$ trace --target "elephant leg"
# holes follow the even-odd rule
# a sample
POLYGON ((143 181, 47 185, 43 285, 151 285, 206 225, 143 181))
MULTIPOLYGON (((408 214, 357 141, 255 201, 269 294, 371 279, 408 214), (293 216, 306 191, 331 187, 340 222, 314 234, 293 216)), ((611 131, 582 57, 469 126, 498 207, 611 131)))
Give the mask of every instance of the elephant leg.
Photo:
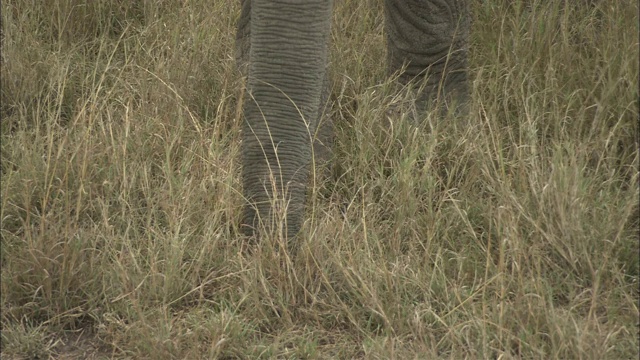
POLYGON ((247 76, 250 50, 250 38, 251 0, 240 0, 241 12, 240 17, 237 23, 237 28, 235 46, 235 58, 237 66, 243 76, 247 76))
POLYGON ((390 75, 399 72, 399 81, 403 86, 413 81, 424 86, 418 96, 418 105, 427 106, 437 101, 443 103, 446 110, 454 101, 458 110, 465 110, 469 97, 467 66, 469 23, 469 14, 467 0, 385 0, 385 24, 388 52, 388 70, 390 75))
POLYGON ((254 0, 249 4, 243 2, 243 14, 250 17, 248 30, 239 28, 239 39, 249 36, 249 51, 247 91, 243 107, 244 117, 242 148, 242 174, 244 194, 250 204, 244 208, 243 231, 251 236, 260 226, 273 231, 278 226, 273 207, 273 200, 286 208, 286 221, 283 236, 293 237, 301 227, 304 214, 312 151, 312 137, 317 125, 323 84, 326 74, 331 8, 331 0, 299 1, 254 0))

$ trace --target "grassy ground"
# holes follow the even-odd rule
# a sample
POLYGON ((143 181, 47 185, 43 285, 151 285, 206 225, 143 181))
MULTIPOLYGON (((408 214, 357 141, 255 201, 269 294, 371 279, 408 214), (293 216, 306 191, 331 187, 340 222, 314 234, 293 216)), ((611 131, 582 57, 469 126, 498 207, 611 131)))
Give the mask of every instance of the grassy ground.
POLYGON ((239 13, 236 0, 150 1, 100 0, 2 1, 1 116, 1 306, 3 359, 90 358, 168 359, 305 358, 423 359, 432 358, 632 359, 639 352, 638 6, 636 1, 474 1, 471 52, 473 100, 469 119, 425 119, 424 128, 411 127, 401 114, 388 119, 389 110, 406 102, 408 94, 394 94, 385 75, 381 1, 336 1, 333 33, 331 114, 337 127, 334 177, 316 182, 297 255, 275 252, 274 240, 267 238, 248 254, 237 228, 242 202, 239 180, 239 101, 242 85, 234 66, 234 23, 239 13))

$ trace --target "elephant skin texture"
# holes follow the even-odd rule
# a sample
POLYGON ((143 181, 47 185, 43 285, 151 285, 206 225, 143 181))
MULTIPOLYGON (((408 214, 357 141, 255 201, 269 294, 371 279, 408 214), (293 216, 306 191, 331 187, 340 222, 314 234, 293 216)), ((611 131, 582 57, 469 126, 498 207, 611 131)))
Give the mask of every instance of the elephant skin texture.
MULTIPOLYGON (((309 1, 297 0, 241 0, 241 11, 236 40, 236 58, 239 68, 247 77, 247 90, 243 103, 242 169, 243 192, 247 201, 242 220, 242 231, 248 235, 254 235, 261 229, 280 232, 285 238, 292 238, 297 234, 304 220, 307 185, 315 151, 326 152, 323 147, 330 146, 330 124, 319 124, 328 92, 327 68, 332 4, 330 0, 309 1), (317 129, 327 141, 313 142, 317 129)), ((467 0, 385 0, 385 29, 388 51, 388 74, 399 74, 399 83, 404 85, 414 81, 423 85, 417 97, 419 102, 428 104, 435 100, 452 99, 461 104, 468 102, 467 52, 469 17, 467 0)))

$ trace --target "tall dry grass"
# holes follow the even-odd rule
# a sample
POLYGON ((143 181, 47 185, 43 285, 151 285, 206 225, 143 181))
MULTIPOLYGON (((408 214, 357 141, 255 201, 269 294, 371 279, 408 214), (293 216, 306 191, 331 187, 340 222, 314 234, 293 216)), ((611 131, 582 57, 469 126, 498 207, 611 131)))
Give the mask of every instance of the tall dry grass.
POLYGON ((234 24, 239 12, 236 1, 2 1, 1 66, 1 306, 3 359, 68 358, 205 359, 260 358, 460 358, 617 359, 638 357, 639 200, 638 175, 638 4, 633 1, 474 1, 470 62, 473 78, 472 114, 464 120, 427 114, 419 128, 393 109, 403 108, 412 94, 395 92, 385 75, 381 1, 336 1, 333 31, 331 116, 336 126, 335 165, 330 178, 318 177, 311 192, 308 219, 294 255, 277 248, 277 239, 266 238, 247 253, 237 227, 242 204, 238 162, 241 80, 234 66, 234 24))

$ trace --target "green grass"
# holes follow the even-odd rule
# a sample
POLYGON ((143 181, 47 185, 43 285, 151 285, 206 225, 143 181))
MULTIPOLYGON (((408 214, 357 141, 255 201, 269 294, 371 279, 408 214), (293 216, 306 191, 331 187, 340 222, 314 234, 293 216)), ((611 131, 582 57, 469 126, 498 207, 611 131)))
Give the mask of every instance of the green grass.
POLYGON ((418 129, 399 111, 412 95, 392 92, 392 82, 385 77, 383 19, 380 1, 336 1, 333 27, 331 116, 336 126, 335 165, 330 178, 319 178, 310 196, 308 215, 295 255, 277 249, 276 240, 267 237, 249 253, 237 227, 243 205, 239 177, 239 100, 243 84, 234 65, 234 24, 239 12, 237 1, 2 1, 1 104, 1 358, 6 359, 86 358, 159 359, 300 359, 353 358, 376 359, 474 358, 505 359, 636 359, 639 349, 639 260, 638 4, 632 0, 579 2, 474 0, 470 59, 473 95, 470 117, 463 119, 427 117, 418 129))

